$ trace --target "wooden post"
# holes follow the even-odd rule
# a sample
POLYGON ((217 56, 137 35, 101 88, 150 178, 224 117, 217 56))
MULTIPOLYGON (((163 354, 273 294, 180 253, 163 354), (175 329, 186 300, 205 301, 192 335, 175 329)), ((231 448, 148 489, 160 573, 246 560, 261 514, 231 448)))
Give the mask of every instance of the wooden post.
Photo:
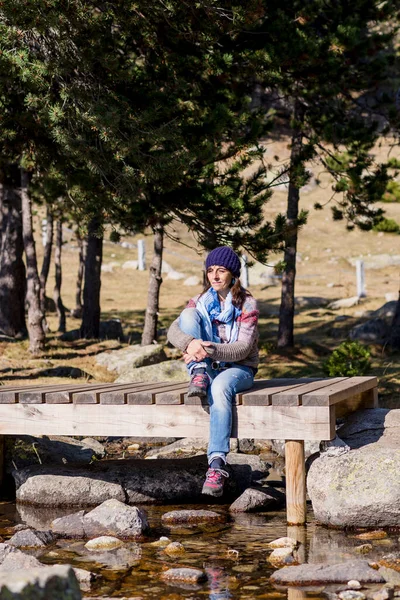
POLYGON ((4 456, 5 448, 5 437, 4 435, 0 435, 0 491, 3 484, 5 469, 5 454, 4 456))
POLYGON ((288 525, 287 530, 287 536, 297 541, 299 545, 297 549, 295 550, 294 555, 298 563, 302 564, 306 563, 307 559, 306 552, 307 531, 306 526, 292 525, 288 525))
POLYGON ((285 440, 285 447, 286 487, 286 498, 287 520, 288 524, 293 525, 302 525, 306 523, 306 486, 305 465, 304 444, 304 440, 285 440))

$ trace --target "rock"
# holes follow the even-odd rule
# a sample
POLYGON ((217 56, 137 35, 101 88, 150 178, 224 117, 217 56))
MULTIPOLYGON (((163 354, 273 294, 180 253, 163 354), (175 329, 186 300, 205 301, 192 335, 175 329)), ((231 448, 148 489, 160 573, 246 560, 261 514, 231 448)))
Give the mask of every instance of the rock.
POLYGON ((161 519, 163 524, 169 525, 186 524, 211 523, 222 522, 226 519, 222 515, 213 511, 205 510, 175 510, 163 514, 161 519))
POLYGON ((267 544, 267 546, 274 549, 279 548, 289 548, 293 550, 294 549, 298 546, 298 542, 294 538, 288 537, 283 537, 272 541, 267 544))
POLYGON ((0 600, 7 600, 14 598, 17 600, 51 599, 64 600, 81 600, 81 595, 78 581, 71 566, 65 566, 57 565, 55 566, 45 567, 38 569, 28 569, 20 570, 14 573, 5 575, 0 574, 0 600))
POLYGON ((271 554, 268 556, 267 560, 275 567, 292 564, 297 562, 294 557, 292 552, 292 548, 286 547, 280 547, 282 548, 277 548, 273 550, 271 554))
MULTIPOLYGON (((88 467, 77 466, 73 469, 67 465, 47 466, 36 465, 14 472, 17 490, 17 500, 39 506, 84 508, 98 505, 111 498, 133 505, 141 503, 181 503, 205 500, 201 493, 207 467, 206 455, 191 458, 147 460, 135 459, 96 461, 88 467)), ((226 501, 238 496, 252 484, 252 480, 266 477, 268 473, 268 463, 255 456, 237 454, 227 459, 237 462, 231 465, 231 475, 227 482, 226 491, 226 501)), ((25 515, 42 528, 46 528, 46 519, 36 517, 29 506, 25 515)), ((71 526, 80 528, 79 521, 74 520, 71 526)), ((58 517, 59 513, 52 516, 51 521, 58 517)), ((26 507, 21 506, 20 512, 26 507)))
POLYGON ((58 518, 52 521, 51 526, 53 532, 67 538, 81 538, 85 537, 85 532, 83 524, 83 518, 85 511, 81 510, 81 511, 68 515, 58 518))
POLYGON ((96 364, 106 367, 108 371, 120 374, 124 372, 127 368, 131 369, 159 363, 166 360, 166 356, 162 346, 159 344, 151 344, 146 346, 132 345, 118 350, 114 350, 101 353, 96 356, 96 364))
POLYGON ((321 297, 295 297, 295 306, 298 308, 309 309, 313 309, 322 307, 326 307, 329 303, 329 299, 321 297))
POLYGON ((334 439, 329 441, 321 441, 320 446, 320 454, 326 456, 332 457, 336 457, 346 453, 350 451, 350 447, 340 438, 336 435, 334 439))
MULTIPOLYGON (((141 559, 141 549, 139 545, 135 543, 128 543, 120 547, 110 550, 98 551, 94 552, 88 549, 83 546, 79 558, 80 562, 87 562, 96 566, 101 565, 106 569, 125 572, 133 566, 138 564, 141 559)), ((77 552, 76 546, 74 546, 73 551, 77 552)))
POLYGON ((86 536, 90 537, 94 535, 103 535, 116 536, 126 538, 136 538, 143 535, 149 528, 145 512, 134 506, 129 506, 115 499, 111 499, 102 503, 102 504, 83 516, 83 525, 86 536))
POLYGON ((387 538, 388 536, 386 532, 382 530, 378 530, 374 531, 370 531, 355 535, 355 538, 363 540, 379 540, 387 538))
POLYGON ((390 326, 383 318, 376 318, 367 321, 352 328, 349 333, 349 337, 352 341, 357 340, 373 343, 381 344, 386 341, 390 332, 390 326))
POLYGON ((28 503, 32 505, 53 506, 93 506, 111 498, 124 501, 125 495, 122 486, 118 483, 105 481, 101 478, 90 476, 88 472, 85 476, 79 476, 76 469, 70 469, 64 466, 45 467, 34 465, 13 473, 17 488, 16 495, 17 502, 28 503), (61 474, 56 474, 58 468, 61 474))
MULTIPOLYGON (((320 451, 320 441, 306 440, 304 446, 305 458, 306 458, 320 451)), ((271 450, 280 456, 285 457, 285 440, 271 440, 272 443, 271 450)))
POLYGON ((108 536, 104 535, 104 536, 97 537, 88 541, 85 545, 86 548, 91 551, 96 551, 113 550, 123 546, 124 542, 113 536, 108 536))
POLYGON ((347 582, 347 585, 348 589, 357 590, 361 589, 361 583, 357 580, 351 580, 347 582))
POLYGON ((364 544, 357 546, 353 549, 360 554, 368 554, 371 550, 372 552, 373 546, 370 544, 364 544))
POLYGON ((164 547, 169 546, 167 545, 171 543, 171 541, 168 537, 164 536, 162 536, 159 538, 160 539, 150 543, 152 544, 149 545, 156 547, 164 547))
POLYGON ((364 263, 365 269, 381 269, 389 266, 396 265, 400 265, 400 255, 388 254, 380 254, 376 255, 357 257, 353 257, 347 260, 353 266, 355 266, 357 261, 361 259, 364 263))
POLYGON ((162 580, 173 583, 178 582, 192 584, 197 584, 205 582, 207 580, 207 576, 205 572, 199 569, 191 568, 181 568, 169 569, 161 574, 162 580))
POLYGON ((371 600, 392 600, 394 597, 394 588, 390 585, 386 585, 376 592, 374 592, 371 596, 371 600))
POLYGON ((115 381, 115 383, 146 382, 154 382, 175 381, 180 382, 185 381, 189 381, 189 377, 184 363, 180 360, 172 360, 170 361, 165 361, 154 365, 139 367, 130 367, 125 369, 115 381))
POLYGON ((164 551, 167 555, 171 556, 175 556, 184 554, 185 553, 185 549, 183 545, 179 542, 173 542, 168 544, 168 545, 164 547, 164 551))
POLYGON ((24 553, 12 546, 5 543, 0 543, 0 572, 5 572, 37 568, 43 566, 35 557, 24 553))
POLYGON ((360 302, 360 298, 357 296, 343 299, 342 298, 327 305, 330 310, 336 310, 344 308, 349 308, 358 305, 360 302))
POLYGON ((314 585, 322 583, 345 583, 351 579, 356 579, 362 583, 384 583, 383 576, 369 566, 367 561, 357 560, 336 564, 328 564, 324 563, 318 564, 305 564, 285 567, 275 572, 271 577, 272 582, 278 584, 303 585, 314 585))
POLYGON ((183 438, 163 447, 151 449, 146 453, 146 457, 156 458, 163 457, 176 457, 177 455, 181 456, 185 454, 189 456, 192 455, 202 454, 206 453, 207 445, 207 441, 200 438, 183 438))
POLYGON ((162 262, 161 272, 167 274, 172 271, 174 271, 173 267, 166 261, 164 259, 162 262))
POLYGON ((400 573, 399 571, 389 567, 383 566, 381 566, 378 571, 379 573, 387 583, 392 585, 399 586, 400 586, 400 573))
POLYGON ((73 567, 74 572, 79 584, 81 591, 87 592, 91 590, 91 585, 96 579, 95 574, 91 572, 81 568, 73 567))
POLYGON ((99 339, 110 339, 123 340, 124 336, 121 321, 118 319, 112 319, 100 322, 99 333, 99 339))
POLYGON ((105 451, 102 445, 98 442, 89 438, 85 438, 85 440, 78 440, 71 437, 57 436, 22 436, 19 438, 13 435, 11 439, 15 440, 9 453, 10 457, 7 464, 7 471, 12 472, 16 465, 18 469, 22 469, 26 466, 39 463, 37 456, 39 453, 41 464, 51 465, 52 464, 83 463, 89 464, 94 458, 104 458, 105 451))
MULTIPOLYGON (((344 425, 338 432, 352 448, 354 443, 359 447, 348 453, 335 458, 323 457, 318 458, 311 464, 307 478, 308 491, 312 502, 315 518, 323 524, 345 527, 389 527, 398 525, 400 517, 400 471, 398 467, 400 460, 400 449, 398 445, 399 430, 386 432, 389 422, 397 423, 399 415, 393 415, 385 421, 385 434, 380 441, 372 442, 379 434, 379 428, 356 432, 362 424, 353 427, 353 433, 350 437, 351 425, 344 425), (361 447, 360 442, 367 439, 371 442, 361 447), (355 491, 355 472, 357 474, 355 491), (395 440, 397 444, 393 447, 395 440)), ((381 408, 364 412, 377 413, 372 418, 376 423, 376 427, 383 427, 381 408)), ((400 413, 398 410, 389 412, 400 413)))
POLYGON ((341 600, 365 600, 366 596, 362 592, 354 590, 347 590, 340 592, 338 595, 340 599, 341 600))
POLYGON ((378 309, 372 312, 371 316, 374 318, 381 318, 386 320, 390 323, 394 316, 396 311, 398 294, 397 293, 396 298, 394 298, 390 301, 388 301, 382 306, 378 309))
POLYGON ((227 457, 227 462, 235 474, 241 469, 244 471, 246 467, 251 469, 251 480, 252 482, 264 479, 269 475, 269 471, 272 465, 258 456, 254 455, 249 455, 237 453, 228 453, 227 457))
POLYGON ((138 268, 138 261, 136 260, 128 260, 130 261, 125 261, 122 265, 122 269, 127 270, 137 270, 138 268))
POLYGON ((17 532, 8 540, 8 544, 18 548, 43 548, 55 541, 55 537, 53 533, 49 531, 34 531, 28 528, 17 532))
POLYGON ((175 280, 180 280, 185 278, 186 276, 182 273, 178 272, 174 270, 172 270, 168 272, 166 279, 175 280))
POLYGON ((201 281, 199 277, 195 276, 191 276, 184 280, 183 285, 188 286, 196 286, 201 285, 201 281))
POLYGON ((264 287, 269 287, 276 286, 279 280, 276 273, 275 268, 275 262, 271 262, 268 266, 258 262, 255 262, 251 267, 250 265, 248 273, 249 277, 249 282, 251 286, 255 286, 260 285, 264 287))
POLYGON ((232 512, 248 512, 260 510, 275 510, 285 504, 286 495, 281 492, 271 487, 267 487, 263 488, 247 488, 240 497, 236 499, 234 503, 228 508, 232 512))
POLYGON ((102 263, 101 267, 101 271, 104 272, 110 273, 114 272, 114 268, 117 267, 119 267, 119 263, 117 262, 112 262, 108 263, 102 263))

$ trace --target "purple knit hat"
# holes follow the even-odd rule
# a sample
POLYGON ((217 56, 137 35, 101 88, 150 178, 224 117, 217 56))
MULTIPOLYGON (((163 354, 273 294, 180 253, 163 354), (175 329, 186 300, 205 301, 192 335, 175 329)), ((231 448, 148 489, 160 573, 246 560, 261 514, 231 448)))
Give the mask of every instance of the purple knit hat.
POLYGON ((208 254, 206 261, 206 269, 212 266, 220 266, 224 267, 230 271, 234 277, 240 278, 240 270, 241 266, 239 258, 235 252, 231 248, 227 246, 222 246, 214 249, 208 254))

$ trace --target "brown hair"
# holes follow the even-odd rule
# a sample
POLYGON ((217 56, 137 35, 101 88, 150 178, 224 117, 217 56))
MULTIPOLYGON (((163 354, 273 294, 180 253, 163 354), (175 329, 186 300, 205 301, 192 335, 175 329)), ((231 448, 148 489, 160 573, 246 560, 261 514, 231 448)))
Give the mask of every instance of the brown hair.
MULTIPOLYGON (((234 280, 234 284, 230 288, 233 303, 237 308, 242 309, 244 303, 247 297, 252 296, 250 292, 242 286, 239 278, 235 278, 229 270, 234 280)), ((204 288, 203 293, 212 287, 206 275, 204 288)))

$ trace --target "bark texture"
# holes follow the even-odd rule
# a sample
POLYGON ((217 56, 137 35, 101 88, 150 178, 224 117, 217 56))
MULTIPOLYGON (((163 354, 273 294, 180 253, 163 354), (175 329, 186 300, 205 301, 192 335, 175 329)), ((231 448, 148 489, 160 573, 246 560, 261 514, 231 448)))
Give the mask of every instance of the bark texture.
POLYGON ((80 337, 87 339, 95 339, 99 337, 100 321, 100 301, 101 271, 103 244, 103 237, 99 234, 101 222, 99 217, 95 217, 89 222, 88 229, 88 237, 85 262, 82 324, 80 330, 80 337))
POLYGON ((162 278, 161 273, 162 263, 163 245, 164 229, 160 223, 153 228, 154 232, 154 252, 150 269, 150 278, 149 282, 147 308, 145 315, 145 320, 141 343, 144 345, 152 344, 157 338, 157 332, 159 305, 159 301, 160 287, 162 283, 162 278))
MULTIPOLYGON (((302 148, 303 137, 301 126, 295 127, 292 136, 290 162, 290 175, 286 215, 288 228, 284 256, 285 267, 282 276, 281 300, 279 318, 279 325, 277 346, 280 348, 286 348, 293 347, 294 343, 294 311, 295 293, 296 259, 298 232, 297 221, 299 210, 299 200, 300 196, 296 173, 296 167, 298 166, 302 148)), ((302 123, 303 117, 300 106, 296 103, 294 114, 294 123, 302 123)))
POLYGON ((44 252, 42 265, 40 275, 40 283, 41 287, 40 298, 40 304, 43 314, 45 314, 46 308, 46 293, 45 295, 47 281, 51 262, 51 258, 53 239, 53 216, 51 208, 48 205, 46 215, 46 234, 44 252))
POLYGON ((23 169, 21 172, 21 192, 22 210, 23 236, 27 270, 27 286, 26 299, 28 310, 28 331, 30 344, 29 349, 31 353, 38 354, 44 351, 45 347, 45 334, 43 325, 44 315, 41 309, 40 302, 40 281, 38 272, 36 250, 33 234, 32 215, 32 204, 28 189, 29 180, 28 175, 23 169))
POLYGON ((58 332, 66 332, 66 321, 65 308, 63 304, 61 296, 62 274, 62 266, 61 262, 62 250, 62 222, 60 218, 56 225, 56 234, 55 257, 55 285, 53 294, 53 298, 55 303, 59 321, 58 332))
POLYGON ((393 350, 400 350, 400 290, 399 293, 399 297, 397 302, 396 309, 391 326, 390 338, 389 341, 390 345, 393 350))
POLYGON ((78 256, 79 260, 77 277, 76 282, 75 304, 75 308, 73 309, 72 314, 75 318, 81 318, 83 309, 82 298, 82 288, 84 273, 85 262, 86 248, 86 240, 83 239, 78 229, 76 235, 79 250, 79 254, 78 256))
POLYGON ((23 260, 23 239, 19 169, 15 167, 13 174, 2 174, 2 182, 0 186, 0 332, 11 337, 24 337, 26 333, 25 310, 25 292, 26 288, 25 267, 23 260))

